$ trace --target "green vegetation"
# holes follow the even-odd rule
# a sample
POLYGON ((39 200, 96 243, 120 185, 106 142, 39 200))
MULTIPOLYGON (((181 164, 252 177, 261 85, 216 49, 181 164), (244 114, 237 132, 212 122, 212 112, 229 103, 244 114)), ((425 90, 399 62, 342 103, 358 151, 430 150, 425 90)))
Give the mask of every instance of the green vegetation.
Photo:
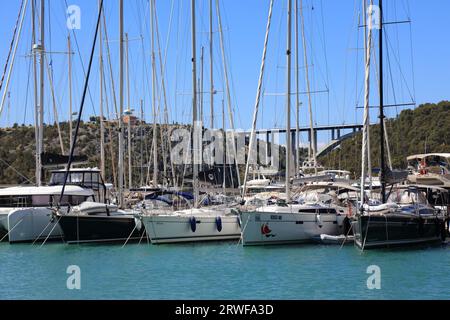
MULTIPOLYGON (((413 154, 433 152, 450 152, 450 101, 443 101, 437 104, 433 104, 429 103, 421 105, 413 110, 410 109, 404 110, 395 118, 386 120, 392 163, 392 167, 397 169, 406 168, 406 157, 413 154)), ((360 176, 361 164, 361 134, 358 134, 351 139, 344 141, 339 148, 318 160, 325 166, 332 168, 339 168, 349 170, 357 176, 360 176)), ((379 168, 380 158, 379 124, 370 127, 370 136, 372 167, 379 168)))
MULTIPOLYGON (((404 110, 396 118, 387 120, 387 124, 392 162, 393 168, 406 168, 406 156, 418 153, 431 152, 450 152, 450 102, 444 101, 437 104, 424 104, 413 110, 404 110)), ((12 128, 0 128, 0 184, 13 184, 34 183, 35 167, 35 127, 15 124, 12 128)), ((357 177, 360 173, 361 134, 357 134, 354 138, 344 141, 340 147, 318 160, 324 167, 351 170, 357 177)), ((87 166, 100 167, 99 118, 92 117, 91 121, 81 123, 75 154, 88 156, 87 166)), ((144 124, 133 128, 133 141, 132 160, 134 168, 133 177, 134 181, 140 182, 141 172, 145 179, 147 175, 147 168, 140 169, 141 162, 145 165, 150 158, 153 128, 151 124, 144 124)), ((105 134, 106 181, 115 182, 113 172, 117 172, 117 137, 118 129, 116 123, 108 122, 105 134)), ((45 151, 51 153, 61 153, 57 125, 45 125, 44 136, 44 143, 45 151)), ((371 146, 372 168, 379 168, 379 126, 374 124, 371 128, 371 146)), ((166 137, 166 127, 157 126, 159 169, 162 174, 164 163, 169 164, 169 156, 168 152, 163 153, 161 141, 169 142, 167 138, 161 139, 161 133, 166 137)), ((60 123, 65 154, 69 153, 69 126, 67 122, 60 123)), ((281 170, 284 170, 285 151, 283 147, 280 151, 281 165, 281 170)), ((169 130, 181 126, 176 124, 169 126, 169 130)), ((306 154, 306 150, 302 150, 302 159, 306 154)), ((240 166, 242 176, 245 167, 240 166)), ((127 151, 124 158, 127 165, 127 151)), ((182 168, 176 168, 181 170, 177 175, 182 173, 182 168)))
MULTIPOLYGON (((35 183, 35 127, 15 124, 12 128, 0 128, 0 185, 35 183)), ((88 157, 88 162, 84 165, 92 167, 100 167, 100 130, 99 119, 92 117, 91 122, 81 122, 75 155, 84 155, 88 157)), ((140 166, 141 162, 145 164, 150 155, 153 129, 152 125, 144 124, 140 127, 133 127, 132 136, 133 141, 132 160, 134 166, 140 166)), ((105 181, 114 182, 113 172, 117 172, 117 140, 118 129, 116 123, 108 122, 105 131, 105 164, 106 174, 105 181)), ((46 153, 62 154, 56 123, 52 125, 45 125, 44 132, 44 148, 46 153)), ((60 125, 65 155, 69 154, 69 122, 61 122, 60 125)), ((163 168, 162 145, 158 144, 158 151, 161 171, 163 168)), ((157 126, 158 141, 161 141, 162 126, 157 126)), ((140 179, 140 170, 134 170, 134 179, 140 179)), ((127 126, 125 126, 125 138, 127 134, 127 126)), ((46 172, 46 182, 50 173, 46 172)), ((128 163, 127 156, 127 152, 124 160, 128 163)))

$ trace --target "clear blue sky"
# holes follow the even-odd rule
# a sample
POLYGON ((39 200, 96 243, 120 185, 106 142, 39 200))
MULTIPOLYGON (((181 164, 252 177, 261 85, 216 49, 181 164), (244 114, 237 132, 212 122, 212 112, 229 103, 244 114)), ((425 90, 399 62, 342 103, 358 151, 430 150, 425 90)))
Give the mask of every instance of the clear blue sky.
MULTIPOLYGON (((363 74, 362 55, 362 29, 357 27, 361 0, 304 0, 305 29, 311 90, 318 91, 329 88, 329 93, 313 94, 314 121, 319 124, 353 123, 362 121, 361 111, 354 108, 362 103, 363 74)), ((450 43, 449 34, 450 0, 385 0, 385 21, 411 20, 412 24, 386 25, 388 55, 385 55, 385 77, 386 103, 433 102, 449 99, 450 43)), ((221 0, 220 4, 225 40, 225 48, 232 85, 232 106, 235 112, 236 128, 250 128, 268 12, 269 0, 221 0)), ((191 120, 190 0, 171 0, 156 0, 160 41, 163 59, 167 48, 166 85, 171 122, 191 120)), ((66 5, 76 4, 82 9, 82 26, 75 33, 82 59, 86 68, 94 32, 97 4, 94 0, 47 0, 46 24, 46 45, 52 65, 56 103, 60 121, 68 119, 67 55, 57 53, 66 50, 66 5)), ((140 99, 145 101, 146 118, 151 122, 151 77, 149 4, 147 0, 126 0, 125 5, 125 30, 129 33, 130 105, 138 110, 140 99)), ((285 98, 268 95, 285 92, 286 0, 275 0, 264 88, 265 94, 262 105, 260 127, 285 126, 285 98)), ((29 7, 11 83, 11 110, 6 107, 0 118, 0 126, 15 123, 33 123, 32 81, 29 55, 31 39, 29 7)), ((9 45, 20 4, 19 0, 3 1, 0 16, 1 33, 0 66, 2 70, 9 50, 9 45)), ((200 47, 205 46, 204 71, 204 91, 209 91, 208 16, 208 0, 197 0, 197 16, 198 60, 200 64, 200 47)), ((118 81, 118 0, 104 0, 115 86, 118 81)), ((216 14, 214 14, 214 48, 216 95, 216 126, 221 125, 221 100, 226 99, 216 14)), ((85 118, 99 113, 99 69, 97 58, 93 66, 89 95, 86 101, 85 118)), ((83 83, 83 73, 77 47, 74 42, 74 110, 79 108, 83 83)), ((45 122, 53 122, 52 98, 47 81, 46 87, 45 122)), ((110 73, 106 64, 107 100, 111 116, 113 112, 110 73)), ((301 95, 302 105, 300 115, 302 126, 307 124, 307 95, 301 95)), ((300 91, 305 91, 303 49, 300 44, 300 91)), ((209 117, 209 94, 204 94, 205 119, 209 117)), ((372 87, 372 103, 377 104, 377 89, 372 87)), ((387 110, 388 116, 394 116, 401 108, 387 110)), ((372 85, 376 86, 376 74, 372 75, 372 85)), ((371 118, 376 121, 376 109, 371 118)), ((376 33, 374 40, 377 46, 376 33)))

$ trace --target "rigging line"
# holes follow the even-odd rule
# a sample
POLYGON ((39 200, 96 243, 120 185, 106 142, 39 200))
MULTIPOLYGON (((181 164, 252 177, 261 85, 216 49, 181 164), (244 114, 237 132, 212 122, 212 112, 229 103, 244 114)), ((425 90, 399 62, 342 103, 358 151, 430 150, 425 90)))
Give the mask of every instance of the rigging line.
MULTIPOLYGON (((321 17, 322 29, 323 37, 323 41, 324 53, 325 63, 327 88, 330 88, 329 68, 327 51, 325 31, 324 13, 323 6, 323 2, 322 0, 320 1, 321 17)), ((330 122, 330 94, 328 91, 327 98, 327 117, 328 125, 330 122)))
POLYGON ((412 28, 411 24, 409 24, 410 45, 411 66, 412 78, 412 83, 413 97, 413 101, 416 101, 416 95, 415 72, 414 62, 413 47, 412 28))
MULTIPOLYGON (((399 68, 400 75, 401 75, 409 94, 412 101, 414 101, 413 96, 406 80, 406 78, 403 72, 402 71, 400 62, 397 58, 395 54, 393 55, 395 60, 399 68)), ((388 47, 390 46, 392 49, 393 50, 394 50, 393 46, 389 39, 387 31, 386 33, 385 40, 388 47)))
POLYGON ((106 22, 106 18, 104 13, 102 16, 103 24, 103 28, 102 28, 105 40, 106 40, 106 46, 109 70, 110 74, 110 86, 112 91, 113 101, 115 112, 116 118, 118 119, 119 118, 119 114, 117 106, 117 99, 115 89, 114 78, 114 74, 112 66, 110 50, 109 40, 106 22))
MULTIPOLYGON (((233 115, 232 110, 232 105, 230 93, 230 88, 228 84, 227 59, 226 58, 224 44, 222 24, 221 20, 219 0, 216 0, 216 9, 218 21, 219 30, 220 38, 219 36, 220 41, 220 45, 222 53, 223 67, 225 77, 227 98, 228 104, 229 120, 232 131, 233 145, 233 153, 236 161, 237 161, 237 152, 235 142, 234 130, 235 130, 233 115)), ((240 179, 239 168, 236 162, 236 170, 238 174, 237 179, 240 186, 240 179)))
MULTIPOLYGON (((273 125, 274 127, 278 127, 278 98, 276 95, 274 103, 274 115, 275 113, 273 125)), ((279 64, 280 55, 281 49, 281 41, 282 41, 281 37, 278 37, 278 39, 275 60, 277 67, 279 64)), ((281 34, 282 26, 283 23, 285 19, 284 18, 284 10, 283 10, 280 16, 280 21, 279 19, 277 34, 281 34)), ((276 92, 278 92, 279 74, 279 68, 276 68, 275 75, 275 86, 276 92)), ((283 110, 280 115, 281 116, 283 116, 284 112, 283 110)), ((269 81, 269 76, 267 76, 267 77, 269 81)))
MULTIPOLYGON (((113 181, 115 186, 117 185, 117 178, 115 164, 115 155, 113 147, 113 143, 112 130, 111 125, 107 126, 109 141, 109 143, 108 143, 110 151, 111 166, 112 172, 113 181)), ((110 120, 110 114, 109 101, 107 92, 106 81, 103 81, 103 84, 105 95, 104 94, 105 99, 106 113, 108 117, 108 120, 110 120)), ((102 63, 103 67, 102 70, 101 70, 103 74, 103 79, 105 79, 105 73, 104 66, 102 63)))
POLYGON ((90 75, 92 64, 96 46, 98 33, 101 20, 103 5, 103 0, 100 0, 100 3, 96 27, 90 57, 87 73, 85 81, 81 103, 78 115, 78 119, 76 124, 75 131, 73 138, 73 143, 71 147, 70 154, 68 162, 64 180, 58 205, 56 206, 59 208, 61 204, 63 198, 66 185, 69 173, 72 163, 79 130, 86 95, 86 93, 88 90, 88 83, 90 75))
MULTIPOLYGON (((386 54, 387 58, 388 68, 391 82, 392 90, 393 97, 396 111, 397 116, 398 115, 397 100, 394 86, 394 82, 392 73, 392 69, 389 50, 386 50, 386 54)), ((403 136, 401 133, 397 142, 397 148, 398 150, 403 149, 400 147, 400 143, 403 147, 404 141, 403 136)), ((392 169, 392 165, 390 151, 389 145, 388 145, 387 145, 389 164, 391 169, 392 169)), ((387 121, 385 121, 386 124, 385 128, 387 128, 387 121)), ((391 130, 394 131, 394 129, 391 125, 391 130)), ((389 41, 386 38, 386 43, 389 41)), ((385 142, 388 144, 388 140, 385 142)), ((387 47, 389 46, 386 44, 386 48, 387 47)), ((387 131, 386 133, 386 138, 387 136, 387 131)), ((386 35, 387 37, 387 32, 386 35)))
MULTIPOLYGON (((160 87, 163 92, 164 102, 164 121, 160 122, 168 124, 169 120, 169 115, 167 105, 168 107, 167 99, 165 83, 165 78, 167 57, 168 47, 170 40, 170 38, 172 23, 174 0, 172 0, 171 10, 169 22, 169 28, 166 40, 166 46, 164 54, 164 62, 162 61, 161 50, 159 29, 158 22, 156 4, 154 9, 156 34, 158 50, 158 55, 160 62, 160 70, 161 80, 160 87)), ((174 168, 172 162, 171 163, 171 167, 172 175, 174 168)), ((169 142, 169 152, 173 151, 169 142)), ((166 160, 165 153, 165 148, 163 148, 163 155, 166 160)), ((161 137, 163 137, 163 131, 161 126, 161 137)), ((160 105, 161 95, 159 95, 159 103, 160 105)), ((166 134, 168 134, 168 128, 166 128, 166 134)), ((163 147, 167 144, 163 143, 163 147)), ((164 159, 164 164, 167 162, 164 159)), ((170 141, 168 138, 166 141, 170 141)))
MULTIPOLYGON (((87 77, 86 72, 83 60, 79 46, 75 31, 75 29, 73 29, 72 32, 75 43, 77 50, 78 56, 80 60, 84 76, 87 77)), ((93 113, 95 117, 97 116, 94 105, 93 99, 91 93, 89 86, 87 89, 88 93, 92 108, 93 113)), ((67 8, 69 7, 67 0, 64 0, 67 8)))
POLYGON ((33 183, 33 181, 32 181, 20 172, 13 166, 1 158, 0 157, 0 162, 4 163, 4 164, 10 168, 17 174, 28 182, 31 183, 33 183))
POLYGON ((51 91, 53 109, 55 121, 57 128, 59 139, 61 151, 62 154, 64 154, 64 146, 59 122, 55 96, 53 80, 52 74, 52 70, 48 61, 47 55, 45 55, 45 60, 47 69, 47 73, 51 91))
MULTIPOLYGON (((227 56, 229 74, 230 74, 231 91, 233 100, 233 115, 237 114, 241 114, 239 112, 238 98, 237 100, 236 95, 235 83, 233 74, 232 69, 233 71, 233 60, 231 55, 232 51, 231 49, 226 52, 227 56)), ((222 5, 222 9, 224 17, 225 25, 228 27, 224 30, 230 30, 229 26, 226 12, 225 8, 226 9, 224 5, 222 5)), ((227 42, 227 48, 231 48, 230 36, 226 38, 227 42)), ((242 126, 243 126, 241 117, 238 117, 238 120, 242 128, 242 126)))
POLYGON ((31 71, 32 59, 30 59, 29 62, 27 83, 26 87, 25 104, 24 103, 25 109, 23 121, 23 124, 27 123, 26 122, 27 111, 28 107, 29 89, 31 75, 31 71))
POLYGON ((5 64, 4 69, 1 80, 0 81, 0 93, 3 86, 4 79, 7 72, 7 68, 10 60, 13 49, 14 44, 15 42, 17 30, 22 12, 25 1, 23 0, 22 1, 19 10, 19 12, 16 21, 13 33, 13 36, 10 43, 10 46, 7 58, 5 64))
POLYGON ((4 103, 7 95, 9 85, 14 65, 17 49, 19 43, 19 39, 21 34, 23 23, 26 13, 27 3, 28 5, 28 0, 25 0, 25 4, 22 8, 21 15, 21 19, 17 35, 17 41, 15 41, 12 55, 12 59, 10 67, 8 73, 6 81, 6 86, 5 86, 2 98, 0 105, 0 117, 1 115, 4 107, 4 103))
MULTIPOLYGON (((343 89, 343 96, 342 117, 342 123, 345 123, 345 114, 347 98, 347 82, 349 67, 349 54, 347 53, 345 56, 344 79, 343 84, 344 82, 343 89)), ((354 12, 352 19, 353 23, 351 29, 352 31, 355 27, 355 22, 357 15, 357 9, 356 11, 357 4, 357 0, 354 0, 354 3, 353 8, 355 9, 354 12)), ((349 52, 352 32, 350 31, 349 31, 347 39, 347 43, 346 47, 348 52, 349 52)), ((355 109, 354 113, 355 119, 354 118, 355 124, 358 120, 357 119, 357 112, 355 109)), ((358 21, 356 21, 356 26, 358 25, 358 21)))
POLYGON ((274 0, 270 1, 268 18, 264 43, 262 60, 260 70, 260 74, 259 78, 254 112, 252 126, 252 130, 250 139, 249 144, 249 156, 246 163, 244 178, 244 182, 243 187, 242 194, 244 197, 246 193, 247 179, 248 172, 251 159, 250 155, 253 148, 253 144, 255 143, 256 133, 255 131, 257 123, 258 109, 261 97, 262 86, 264 74, 265 64, 268 44, 272 15, 273 6, 274 0))
MULTIPOLYGON (((357 106, 360 104, 359 100, 360 98, 358 81, 359 79, 359 72, 356 72, 355 81, 355 106, 357 106)), ((356 52, 356 56, 355 63, 356 61, 355 70, 359 70, 359 50, 357 50, 356 52)), ((359 29, 357 29, 356 44, 356 48, 359 48, 359 42, 360 34, 359 29)), ((359 10, 358 15, 358 20, 357 24, 360 25, 361 19, 361 10, 359 10)))

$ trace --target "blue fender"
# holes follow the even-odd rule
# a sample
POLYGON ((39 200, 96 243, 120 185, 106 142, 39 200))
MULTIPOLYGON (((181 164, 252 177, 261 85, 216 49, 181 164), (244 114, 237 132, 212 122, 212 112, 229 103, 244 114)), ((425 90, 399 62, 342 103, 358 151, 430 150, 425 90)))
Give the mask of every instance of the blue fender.
POLYGON ((222 220, 220 216, 218 216, 215 221, 216 223, 217 230, 220 232, 222 231, 222 220))
POLYGON ((195 217, 191 217, 190 216, 189 221, 191 228, 192 232, 195 232, 196 230, 196 226, 197 222, 195 217))

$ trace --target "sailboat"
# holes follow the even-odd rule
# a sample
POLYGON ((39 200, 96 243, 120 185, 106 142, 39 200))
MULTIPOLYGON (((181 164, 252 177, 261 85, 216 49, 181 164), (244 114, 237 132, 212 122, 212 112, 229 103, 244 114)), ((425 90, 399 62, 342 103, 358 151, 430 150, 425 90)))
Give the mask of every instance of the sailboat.
MULTIPOLYGON (((67 243, 115 242, 127 242, 131 240, 138 240, 144 237, 145 231, 139 219, 135 218, 136 212, 132 211, 121 210, 118 206, 111 204, 92 201, 84 201, 67 212, 62 212, 58 210, 55 216, 58 220, 61 228, 64 234, 64 238, 67 243)), ((120 24, 120 67, 120 87, 123 88, 123 0, 119 2, 120 24)), ((87 77, 80 111, 78 114, 78 120, 70 155, 67 167, 70 168, 72 160, 85 97, 89 77, 87 77)), ((119 166, 119 199, 119 205, 123 206, 123 166, 119 166)), ((103 12, 103 0, 100 0, 95 40, 100 32, 100 22, 103 12)), ((121 130, 119 145, 119 163, 123 160, 122 144, 123 133, 121 130)), ((95 43, 93 45, 90 61, 88 75, 91 67, 95 43)), ((123 109, 123 90, 120 90, 121 109, 123 109)), ((120 113, 119 120, 119 126, 121 126, 123 112, 120 113)), ((64 186, 70 182, 63 178, 64 186)), ((98 41, 102 42, 101 35, 98 41)), ((66 175, 70 174, 66 171, 66 175)))
MULTIPOLYGON (((40 44, 36 40, 35 23, 36 14, 35 1, 31 1, 32 33, 33 46, 32 51, 32 56, 34 68, 35 92, 35 116, 36 164, 36 186, 25 186, 2 189, 0 193, 0 233, 3 233, 1 240, 8 239, 9 243, 26 242, 33 242, 45 240, 62 239, 63 233, 58 223, 53 217, 55 204, 60 204, 60 212, 67 212, 69 207, 78 205, 85 201, 94 201, 96 194, 100 197, 100 180, 93 170, 84 170, 71 174, 71 185, 67 187, 65 195, 61 198, 60 194, 63 187, 57 172, 52 172, 50 185, 45 187, 42 183, 42 163, 45 156, 43 152, 43 128, 44 85, 45 47, 44 39, 45 33, 44 18, 40 19, 40 44), (39 103, 38 100, 37 56, 39 56, 40 64, 40 76, 39 103), (83 174, 89 171, 89 180, 83 174)), ((40 16, 45 17, 45 1, 40 1, 40 16)), ((22 23, 26 12, 27 4, 22 7, 22 23)), ((102 190, 106 192, 105 185, 102 190)), ((103 199, 106 193, 102 193, 103 199)), ((17 40, 20 36, 20 31, 17 40)))
MULTIPOLYGON (((152 244, 207 241, 230 240, 239 239, 241 235, 241 226, 238 211, 232 208, 238 204, 224 203, 224 204, 200 208, 198 206, 201 201, 199 193, 199 173, 198 166, 194 160, 192 182, 194 191, 193 208, 172 211, 166 210, 142 209, 142 213, 141 218, 152 244)), ((196 125, 198 120, 197 113, 196 63, 196 35, 195 12, 195 0, 191 0, 192 48, 192 73, 193 79, 192 83, 193 105, 193 129, 196 125)))
POLYGON ((369 88, 368 84, 370 65, 371 18, 369 24, 366 51, 366 93, 363 138, 361 189, 361 199, 360 208, 352 223, 356 246, 363 250, 365 249, 396 246, 404 246, 428 243, 438 243, 445 238, 446 234, 444 220, 437 209, 428 203, 421 189, 414 186, 401 187, 393 185, 398 181, 391 183, 392 187, 388 194, 385 192, 390 172, 385 165, 384 143, 385 144, 383 92, 383 13, 382 0, 379 0, 380 19, 379 24, 379 70, 380 79, 379 83, 380 99, 380 163, 381 203, 377 201, 367 201, 367 194, 365 188, 365 182, 366 134, 369 124, 367 120, 369 88))
MULTIPOLYGON (((309 242, 321 234, 334 235, 338 235, 343 233, 344 220, 346 215, 341 213, 334 203, 324 203, 320 201, 316 201, 304 203, 298 203, 291 200, 291 145, 290 136, 288 133, 286 147, 287 152, 286 161, 286 173, 285 194, 286 200, 280 199, 274 204, 268 204, 255 208, 244 207, 241 213, 243 226, 242 227, 242 241, 244 246, 255 245, 285 244, 309 242)), ((291 61, 291 37, 292 1, 288 0, 287 45, 287 65, 286 69, 287 75, 287 91, 286 93, 287 105, 286 131, 290 131, 291 61)), ((259 99, 259 94, 258 92, 256 102, 253 122, 252 135, 254 135, 259 99)), ((271 16, 269 12, 269 18, 268 27, 266 33, 266 42, 268 36, 271 16)), ((260 84, 262 79, 263 67, 260 74, 260 84)), ((265 55, 264 50, 262 66, 264 65, 265 55)), ((267 41, 264 45, 266 49, 267 41)))

